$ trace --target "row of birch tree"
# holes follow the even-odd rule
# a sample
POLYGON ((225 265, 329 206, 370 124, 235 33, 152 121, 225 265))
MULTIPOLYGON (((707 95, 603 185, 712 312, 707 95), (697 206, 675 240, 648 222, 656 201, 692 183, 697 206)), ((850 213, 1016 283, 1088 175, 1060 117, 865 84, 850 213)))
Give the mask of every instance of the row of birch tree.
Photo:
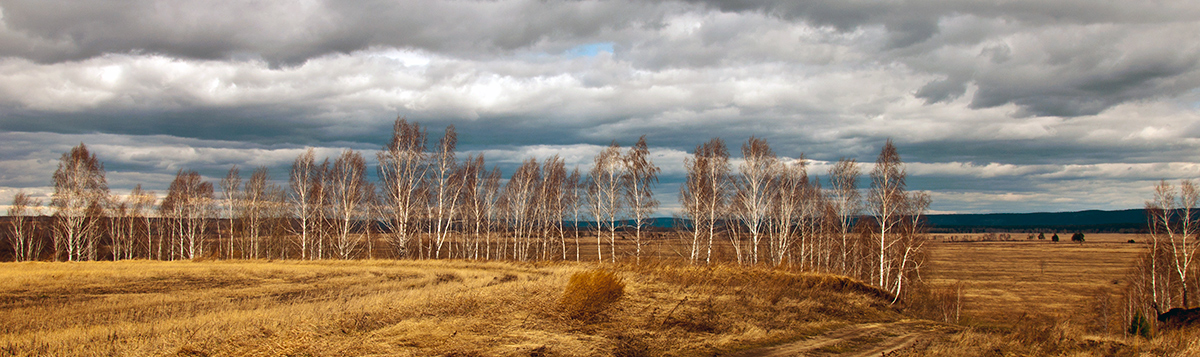
POLYGON ((568 170, 563 158, 527 159, 505 178, 498 168, 488 168, 483 155, 456 156, 457 134, 451 125, 431 149, 427 129, 401 118, 395 121, 392 139, 377 152, 376 181, 369 180, 368 162, 360 152, 348 149, 331 158, 319 158, 310 147, 293 161, 284 186, 264 167, 257 167, 245 180, 235 165, 214 186, 195 171, 179 170, 163 198, 138 186, 128 195, 112 195, 108 191, 103 164, 82 144, 63 154, 54 177, 55 189, 49 207, 54 215, 42 218, 41 202, 19 192, 11 206, 8 236, 15 260, 36 260, 49 253, 54 260, 138 259, 350 259, 367 258, 557 260, 640 261, 648 257, 676 256, 697 265, 727 261, 747 265, 785 265, 857 276, 899 293, 908 278, 921 266, 925 236, 921 219, 930 202, 927 194, 906 191, 904 165, 889 139, 871 170, 869 189, 860 189, 861 164, 846 158, 831 166, 826 187, 808 173, 808 160, 777 157, 765 139, 751 137, 742 147, 736 171, 724 142, 719 137, 697 146, 685 163, 686 176, 678 195, 682 209, 673 234, 648 229, 660 203, 653 194, 661 169, 654 164, 644 136, 626 150, 615 142, 599 151, 588 171, 568 170))
POLYGON ((827 180, 829 187, 824 189, 819 180, 808 175, 806 159, 779 159, 765 140, 751 137, 741 148, 742 159, 733 173, 728 147, 718 138, 699 145, 685 161, 686 177, 679 194, 683 214, 690 227, 683 239, 687 258, 694 263, 711 264, 716 254, 713 247, 727 246, 732 248, 732 260, 742 264, 794 265, 806 269, 839 273, 872 282, 899 295, 906 280, 911 279, 924 261, 924 244, 928 240, 923 217, 931 201, 927 193, 906 191, 906 170, 891 140, 885 144, 870 174, 870 183, 865 199, 859 186, 861 167, 854 159, 842 159, 831 167, 827 180))

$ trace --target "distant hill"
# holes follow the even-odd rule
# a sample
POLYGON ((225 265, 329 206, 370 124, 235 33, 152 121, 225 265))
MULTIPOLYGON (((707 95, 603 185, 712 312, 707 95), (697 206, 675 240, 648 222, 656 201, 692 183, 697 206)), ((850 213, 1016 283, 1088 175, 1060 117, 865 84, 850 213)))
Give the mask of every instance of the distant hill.
MULTIPOLYGON (((1057 231, 1077 231, 1090 233, 1101 232, 1124 233, 1145 232, 1146 218, 1144 209, 1130 209, 1113 211, 1091 210, 1072 212, 961 214, 936 214, 927 216, 931 231, 942 233, 999 231, 1025 231, 1034 230, 1057 231)), ((662 229, 671 228, 686 221, 681 222, 677 219, 668 217, 653 218, 650 226, 662 229)), ((594 227, 594 222, 580 222, 581 227, 594 227)), ((624 225, 631 225, 632 221, 627 221, 624 225)))
POLYGON ((934 232, 958 232, 1004 230, 1072 230, 1090 232, 1117 232, 1128 233, 1145 232, 1146 217, 1144 209, 1130 209, 1113 211, 1090 210, 1073 212, 1031 213, 958 214, 950 214, 928 215, 928 222, 934 232))

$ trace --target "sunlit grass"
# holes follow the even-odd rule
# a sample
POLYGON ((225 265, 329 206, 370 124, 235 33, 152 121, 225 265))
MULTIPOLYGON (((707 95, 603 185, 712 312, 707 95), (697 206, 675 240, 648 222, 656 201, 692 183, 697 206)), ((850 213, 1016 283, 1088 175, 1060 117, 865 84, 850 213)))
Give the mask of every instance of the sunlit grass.
POLYGON ((620 348, 653 355, 688 355, 726 351, 791 340, 852 322, 890 320, 900 316, 887 308, 884 293, 843 277, 730 267, 698 268, 667 266, 612 266, 627 284, 626 296, 590 322, 570 318, 558 308, 562 291, 571 275, 595 266, 575 263, 539 264, 449 261, 352 261, 348 262, 248 261, 169 262, 127 261, 72 263, 8 263, 0 265, 0 354, 9 355, 448 355, 525 355, 535 352, 563 355, 606 355, 620 348))

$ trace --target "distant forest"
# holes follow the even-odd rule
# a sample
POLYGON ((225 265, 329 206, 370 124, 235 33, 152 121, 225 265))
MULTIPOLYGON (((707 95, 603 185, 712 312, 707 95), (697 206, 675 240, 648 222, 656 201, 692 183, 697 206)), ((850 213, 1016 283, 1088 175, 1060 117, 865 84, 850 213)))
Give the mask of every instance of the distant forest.
MULTIPOLYGON (((1071 232, 1094 233, 1147 233, 1147 218, 1145 209, 1128 209, 1114 211, 1090 210, 1070 212, 1006 213, 968 214, 925 214, 926 223, 931 233, 975 233, 998 232, 1071 232)), ((646 227, 650 229, 666 230, 671 229, 687 230, 691 223, 688 219, 665 217, 657 217, 646 223, 646 227)), ((579 223, 580 228, 591 228, 596 226, 596 222, 584 221, 579 223)), ((633 227, 634 222, 629 220, 617 226, 633 227)))
POLYGON ((1064 231, 1090 233, 1147 233, 1147 214, 1144 208, 1112 211, 1090 210, 1073 212, 1033 213, 954 214, 932 214, 927 216, 930 233, 973 233, 996 232, 1043 232, 1064 231))

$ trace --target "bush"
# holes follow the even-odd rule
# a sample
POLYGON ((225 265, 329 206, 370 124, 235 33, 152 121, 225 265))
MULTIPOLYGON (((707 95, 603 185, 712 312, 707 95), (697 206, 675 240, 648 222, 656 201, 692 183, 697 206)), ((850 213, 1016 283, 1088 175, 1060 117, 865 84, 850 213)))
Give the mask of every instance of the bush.
POLYGON ((1140 336, 1146 339, 1151 339, 1151 327, 1149 322, 1139 310, 1132 318, 1128 331, 1130 334, 1140 336))
POLYGON ((1078 232, 1073 234, 1071 238, 1073 242, 1083 243, 1085 241, 1085 237, 1083 233, 1078 233, 1078 232))
POLYGON ((1054 242, 1058 242, 1059 240, 1059 238, 1057 234, 1056 233, 1052 236, 1051 241, 1054 242))
POLYGON ((625 284, 614 272, 606 270, 590 270, 573 274, 560 299, 560 307, 568 317, 580 320, 593 320, 610 305, 623 297, 625 284))

